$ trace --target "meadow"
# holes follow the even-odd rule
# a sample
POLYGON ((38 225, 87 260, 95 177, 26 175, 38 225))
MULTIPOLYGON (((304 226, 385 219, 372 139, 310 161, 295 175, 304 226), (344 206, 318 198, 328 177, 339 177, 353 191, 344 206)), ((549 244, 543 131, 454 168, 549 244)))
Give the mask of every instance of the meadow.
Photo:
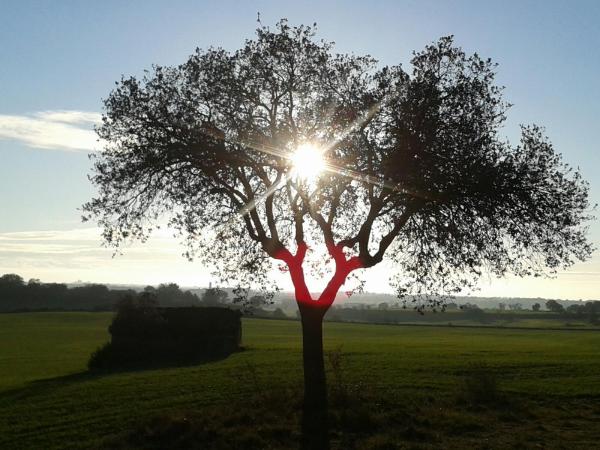
MULTIPOLYGON (((567 330, 526 330, 417 326, 372 325, 326 322, 325 331, 331 410, 332 447, 341 449, 436 448, 598 448, 600 434, 600 331, 567 330)), ((88 373, 86 367, 90 353, 107 340, 111 313, 27 313, 19 314, 0 314, 0 449, 106 448, 298 448, 302 372, 299 322, 285 320, 243 319, 243 350, 223 360, 192 366, 107 373, 88 373)))

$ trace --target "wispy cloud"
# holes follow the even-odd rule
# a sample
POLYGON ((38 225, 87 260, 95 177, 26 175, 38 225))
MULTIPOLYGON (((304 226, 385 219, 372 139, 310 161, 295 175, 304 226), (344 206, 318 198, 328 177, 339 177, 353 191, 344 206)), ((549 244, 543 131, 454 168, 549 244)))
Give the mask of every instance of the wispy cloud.
POLYGON ((44 120, 54 122, 61 122, 73 124, 83 124, 87 123, 94 124, 101 122, 101 114, 93 112, 89 112, 72 110, 49 110, 35 113, 35 117, 44 120))
POLYGON ((153 284, 173 281, 186 286, 199 285, 207 285, 210 280, 210 271, 197 262, 192 264, 182 256, 183 248, 178 240, 173 237, 173 230, 162 229, 155 232, 150 240, 144 244, 135 244, 122 250, 124 255, 113 256, 113 250, 101 246, 101 230, 97 228, 79 228, 81 229, 16 232, 0 233, 0 275, 4 273, 17 273, 26 278, 39 278, 45 281, 74 281, 78 280, 130 284, 153 284))
MULTIPOLYGON (((70 281, 81 280, 85 281, 130 284, 156 284, 160 282, 176 282, 184 286, 206 286, 211 280, 210 269, 197 262, 190 263, 182 256, 183 248, 180 241, 173 237, 173 230, 162 228, 156 231, 148 242, 143 244, 137 243, 123 249, 124 254, 113 257, 113 250, 101 246, 101 230, 97 228, 81 228, 68 230, 52 230, 0 233, 0 273, 17 273, 26 278, 39 278, 45 281, 70 281)), ((559 273, 556 279, 542 279, 534 278, 482 279, 480 285, 481 290, 473 292, 474 295, 507 297, 536 297, 574 299, 597 299, 600 291, 600 261, 596 259, 578 265, 571 270, 559 273)), ((366 275, 366 290, 374 292, 390 291, 387 287, 387 281, 393 270, 392 265, 384 265, 380 268, 369 271, 366 275)), ((273 274, 282 289, 289 290, 293 289, 288 276, 274 269, 273 274)), ((316 292, 323 281, 310 279, 309 284, 316 292)))
POLYGON ((100 146, 97 140, 97 136, 93 130, 93 125, 100 122, 102 115, 92 112, 66 110, 54 110, 34 113, 30 115, 0 115, 0 139, 16 141, 35 148, 52 149, 68 151, 85 151, 89 152, 97 150, 100 146))

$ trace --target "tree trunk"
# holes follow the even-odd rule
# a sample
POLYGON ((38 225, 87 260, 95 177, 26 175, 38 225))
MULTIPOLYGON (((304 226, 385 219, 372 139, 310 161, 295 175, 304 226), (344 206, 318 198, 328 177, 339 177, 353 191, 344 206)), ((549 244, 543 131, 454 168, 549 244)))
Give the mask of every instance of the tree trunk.
POLYGON ((322 322, 325 311, 319 307, 303 305, 299 303, 301 318, 303 337, 304 392, 304 399, 302 423, 302 448, 309 450, 329 450, 329 444, 327 412, 327 390, 324 364, 322 322))

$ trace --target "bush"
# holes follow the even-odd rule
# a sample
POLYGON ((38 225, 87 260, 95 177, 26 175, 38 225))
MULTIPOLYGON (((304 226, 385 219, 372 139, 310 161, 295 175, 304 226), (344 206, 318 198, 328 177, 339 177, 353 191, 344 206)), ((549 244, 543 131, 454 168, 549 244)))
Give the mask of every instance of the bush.
POLYGON ((92 353, 88 362, 88 367, 90 370, 97 369, 104 369, 109 368, 111 364, 110 360, 111 354, 111 344, 107 342, 92 353))
POLYGON ((131 366, 194 362, 226 356, 239 349, 241 341, 241 321, 239 312, 223 308, 157 308, 153 295, 146 292, 137 296, 128 296, 119 303, 117 312, 109 329, 111 336, 111 342, 98 349, 92 354, 88 364, 89 369, 127 368, 131 366))

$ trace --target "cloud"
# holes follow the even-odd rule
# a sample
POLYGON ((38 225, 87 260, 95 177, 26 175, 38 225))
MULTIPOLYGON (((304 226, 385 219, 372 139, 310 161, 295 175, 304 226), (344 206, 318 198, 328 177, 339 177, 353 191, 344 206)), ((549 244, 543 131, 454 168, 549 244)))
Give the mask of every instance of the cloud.
POLYGON ((143 244, 137 243, 123 249, 123 255, 114 255, 114 251, 101 245, 101 230, 95 227, 66 230, 52 230, 0 233, 0 275, 4 273, 18 273, 26 279, 37 278, 47 281, 71 282, 81 280, 92 282, 134 284, 154 284, 173 281, 185 286, 206 285, 211 281, 210 271, 197 262, 191 263, 182 256, 184 249, 179 240, 173 237, 173 230, 163 229, 156 231, 148 242, 143 244))
POLYGON ((83 124, 87 123, 94 124, 100 123, 102 117, 100 113, 91 112, 68 110, 52 110, 48 111, 44 111, 35 113, 35 117, 46 121, 55 122, 61 122, 73 124, 83 124))
MULTIPOLYGON (((11 232, 0 232, 0 273, 18 273, 26 279, 37 278, 47 282, 53 281, 68 282, 79 280, 91 282, 131 284, 155 284, 163 282, 175 282, 183 286, 207 286, 210 281, 217 281, 211 277, 211 268, 203 266, 200 262, 190 262, 181 255, 185 250, 180 240, 173 237, 174 230, 164 228, 158 229, 146 243, 136 243, 123 249, 123 254, 114 256, 113 249, 101 247, 101 229, 94 227, 65 230, 50 230, 11 232)), ((481 290, 472 293, 481 296, 562 298, 567 299, 597 299, 600 291, 600 260, 594 259, 559 274, 555 279, 526 278, 482 279, 480 283, 481 290)), ((387 286, 387 280, 393 271, 391 263, 365 272, 366 290, 373 292, 393 292, 387 286)), ((293 290, 288 276, 274 269, 272 274, 282 289, 293 290)), ((308 279, 312 291, 318 291, 326 280, 308 279)))
MULTIPOLYGON (((0 259, 4 256, 22 254, 35 255, 70 254, 75 255, 86 253, 96 256, 101 260, 108 260, 112 259, 113 250, 103 247, 101 239, 101 229, 95 227, 66 230, 59 230, 8 232, 0 233, 0 259)), ((166 230, 160 229, 154 233, 149 246, 137 243, 122 249, 133 258, 147 258, 150 253, 160 259, 167 254, 181 256, 182 251, 178 240, 173 237, 173 230, 166 230)))
POLYGON ((35 148, 52 149, 68 151, 85 151, 90 152, 98 150, 100 146, 98 139, 93 129, 93 125, 99 123, 101 119, 101 114, 92 112, 64 110, 38 112, 28 116, 12 115, 0 115, 0 139, 13 140, 35 148))

